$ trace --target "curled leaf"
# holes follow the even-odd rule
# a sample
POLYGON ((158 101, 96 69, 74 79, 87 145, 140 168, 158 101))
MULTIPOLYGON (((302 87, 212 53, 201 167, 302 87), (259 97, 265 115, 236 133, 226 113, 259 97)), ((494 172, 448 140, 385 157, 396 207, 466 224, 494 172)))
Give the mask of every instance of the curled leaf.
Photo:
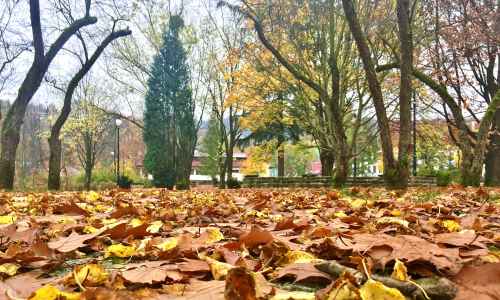
POLYGON ((403 281, 408 281, 409 279, 409 277, 407 273, 407 269, 403 262, 402 262, 398 259, 396 259, 396 260, 393 271, 391 277, 398 280, 403 281))
POLYGON ((370 279, 360 288, 360 294, 362 300, 405 300, 405 298, 400 291, 394 288, 390 288, 386 286, 380 282, 370 279))
POLYGON ((86 264, 88 265, 80 266, 76 267, 74 274, 74 278, 75 282, 78 282, 86 286, 95 286, 103 284, 107 281, 109 275, 101 265, 95 264, 86 264))

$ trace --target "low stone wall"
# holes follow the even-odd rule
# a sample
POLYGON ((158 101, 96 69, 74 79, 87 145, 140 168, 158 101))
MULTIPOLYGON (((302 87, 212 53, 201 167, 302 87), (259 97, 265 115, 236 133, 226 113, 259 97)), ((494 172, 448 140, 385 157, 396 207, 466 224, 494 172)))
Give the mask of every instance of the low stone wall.
MULTIPOLYGON (((333 182, 332 177, 245 177, 243 181, 243 187, 255 187, 259 188, 274 187, 326 187, 332 186, 333 182)), ((346 184, 348 186, 381 186, 385 184, 382 177, 348 177, 346 184)), ((409 184, 411 186, 436 186, 436 177, 411 177, 409 184)))

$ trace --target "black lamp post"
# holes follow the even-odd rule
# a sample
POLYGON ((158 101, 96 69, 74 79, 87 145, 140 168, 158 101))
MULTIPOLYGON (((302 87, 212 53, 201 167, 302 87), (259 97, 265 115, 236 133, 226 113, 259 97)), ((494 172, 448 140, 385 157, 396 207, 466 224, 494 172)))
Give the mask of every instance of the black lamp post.
POLYGON ((413 176, 417 176, 417 148, 416 150, 417 144, 417 134, 416 113, 417 109, 416 96, 415 92, 413 92, 413 127, 413 138, 413 159, 412 170, 413 176))
POLYGON ((120 127, 122 123, 122 120, 120 119, 116 119, 115 121, 117 132, 117 149, 116 153, 117 161, 117 178, 116 176, 117 184, 118 184, 120 176, 120 127))

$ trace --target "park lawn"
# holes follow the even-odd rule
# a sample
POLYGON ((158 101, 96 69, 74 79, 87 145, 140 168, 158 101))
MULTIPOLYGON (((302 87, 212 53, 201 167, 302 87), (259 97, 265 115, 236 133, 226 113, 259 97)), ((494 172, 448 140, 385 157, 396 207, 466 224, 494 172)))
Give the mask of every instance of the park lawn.
POLYGON ((155 189, 114 190, 97 192, 0 193, 0 299, 225 299, 378 299, 403 299, 407 298, 455 299, 493 299, 500 294, 500 208, 497 202, 500 190, 452 188, 412 188, 405 192, 377 188, 323 189, 262 189, 170 191, 155 189))

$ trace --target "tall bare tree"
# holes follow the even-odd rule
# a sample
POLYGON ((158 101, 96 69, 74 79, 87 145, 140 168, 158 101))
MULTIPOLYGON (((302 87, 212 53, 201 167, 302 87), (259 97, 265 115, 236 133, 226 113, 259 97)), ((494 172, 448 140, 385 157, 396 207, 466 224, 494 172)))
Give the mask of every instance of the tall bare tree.
POLYGON ((33 36, 34 58, 31 66, 19 89, 17 97, 7 113, 4 120, 0 140, 1 145, 0 162, 0 188, 8 189, 12 189, 14 184, 16 153, 20 138, 20 131, 27 106, 40 86, 43 79, 50 65, 58 53, 64 46, 68 40, 82 28, 97 22, 97 18, 90 16, 91 0, 85 0, 85 13, 83 17, 76 20, 67 27, 62 32, 45 52, 45 44, 42 30, 40 14, 40 5, 39 0, 30 0, 30 12, 31 28, 33 36))
POLYGON ((377 76, 374 59, 366 35, 361 26, 354 4, 352 0, 342 0, 345 15, 348 21, 349 27, 358 49, 359 54, 362 60, 368 85, 375 108, 380 135, 384 166, 384 176, 387 184, 391 186, 406 187, 408 183, 409 169, 409 152, 411 128, 410 125, 411 116, 410 109, 411 82, 412 56, 412 46, 410 24, 410 3, 406 0, 398 0, 397 3, 400 50, 400 56, 401 64, 405 66, 401 73, 400 96, 399 100, 400 114, 400 137, 398 153, 398 159, 395 158, 389 120, 387 111, 385 107, 381 84, 377 76))
POLYGON ((70 115, 73 95, 79 83, 90 70, 95 63, 109 44, 118 38, 128 36, 132 32, 128 29, 115 31, 116 22, 115 22, 110 33, 108 35, 100 44, 89 58, 88 47, 83 37, 79 34, 79 40, 81 41, 84 52, 84 59, 80 69, 72 78, 69 83, 65 92, 64 103, 60 113, 53 126, 52 127, 49 139, 50 155, 49 163, 48 186, 49 190, 58 190, 60 187, 61 177, 60 179, 62 150, 61 146, 60 133, 62 128, 70 115))

